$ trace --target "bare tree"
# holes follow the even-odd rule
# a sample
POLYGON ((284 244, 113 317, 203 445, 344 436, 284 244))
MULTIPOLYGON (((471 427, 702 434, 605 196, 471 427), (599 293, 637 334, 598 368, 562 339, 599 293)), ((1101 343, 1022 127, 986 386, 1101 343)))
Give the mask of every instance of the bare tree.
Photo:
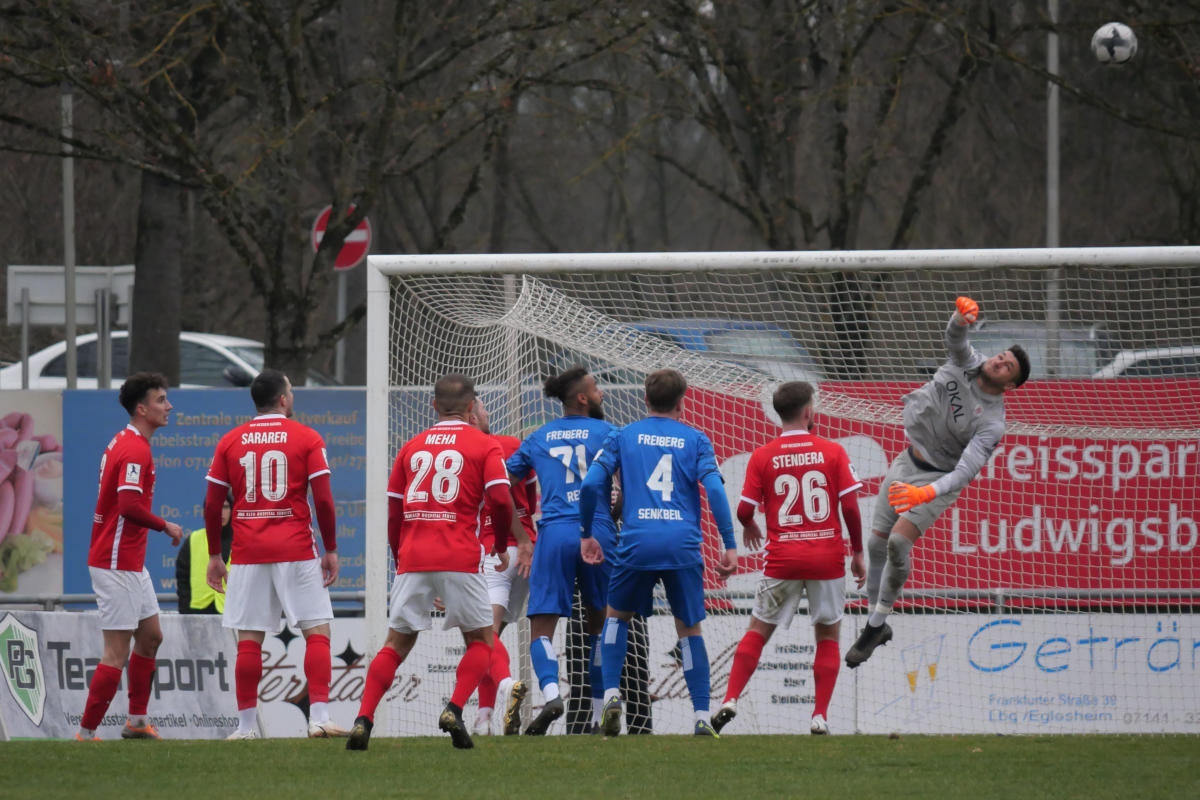
MULTIPOLYGON (((363 316, 361 304, 342 321, 317 329, 314 324, 330 292, 333 260, 347 236, 364 216, 377 210, 420 211, 420 218, 406 218, 415 249, 444 250, 479 196, 484 173, 521 76, 514 71, 514 51, 535 50, 542 34, 591 8, 565 3, 558 16, 544 16, 536 3, 502 4, 455 2, 425 6, 401 2, 220 2, 187 8, 163 0, 127 3, 126 14, 111 15, 109 3, 73 2, 45 8, 16 3, 0 36, 0 47, 8 56, 0 65, 0 79, 46 90, 66 83, 103 115, 103 123, 78 130, 71 142, 81 157, 127 164, 151 176, 142 191, 163 221, 144 215, 145 236, 158 238, 137 247, 152 263, 139 263, 139 314, 178 318, 156 293, 177 284, 170 274, 151 272, 171 261, 177 270, 181 248, 171 240, 185 227, 178 191, 190 190, 213 222, 263 307, 268 361, 302 379, 313 354, 331 345, 363 316), (308 222, 325 202, 333 206, 330 226, 314 258, 308 251, 308 222), (355 57, 345 56, 347 43, 355 46, 355 57)), ((0 110, 0 124, 29 132, 47 154, 55 153, 60 135, 48 119, 29 117, 21 108, 0 110)), ((157 330, 151 322, 135 321, 134 329, 157 330)))

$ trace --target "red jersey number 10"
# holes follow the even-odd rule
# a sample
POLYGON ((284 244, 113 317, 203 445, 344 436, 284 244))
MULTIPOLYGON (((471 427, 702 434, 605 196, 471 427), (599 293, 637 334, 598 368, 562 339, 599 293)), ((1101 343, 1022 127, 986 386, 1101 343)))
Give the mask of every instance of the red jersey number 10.
POLYGON ((278 502, 286 496, 288 483, 286 454, 278 450, 269 450, 261 454, 261 461, 259 454, 252 451, 245 453, 238 461, 245 471, 245 501, 249 504, 256 503, 260 488, 264 499, 270 502, 278 502))

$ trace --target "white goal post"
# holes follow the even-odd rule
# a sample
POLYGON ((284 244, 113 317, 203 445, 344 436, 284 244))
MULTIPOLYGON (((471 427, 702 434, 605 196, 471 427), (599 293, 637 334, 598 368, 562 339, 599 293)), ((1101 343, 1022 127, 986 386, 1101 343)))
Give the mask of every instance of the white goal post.
MULTIPOLYGON (((620 426, 641 416, 640 381, 650 370, 672 365, 690 380, 684 419, 712 437, 735 506, 746 456, 778 432, 768 398, 781 379, 805 378, 818 385, 818 432, 845 445, 867 487, 860 500, 866 528, 885 467, 904 444, 900 400, 946 359, 941 336, 957 295, 971 295, 982 308, 970 340, 985 353, 1018 341, 1032 353, 1035 376, 1007 399, 1008 432, 988 466, 913 550, 914 573, 897 608, 896 639, 855 672, 842 669, 829 718, 835 732, 1200 732, 1200 503, 1200 379, 1195 366, 1200 337, 1200 246, 894 251, 411 255, 370 255, 367 270, 366 624, 370 658, 384 641, 391 566, 386 544, 386 481, 397 447, 432 422, 431 384, 447 371, 469 374, 487 399, 494 432, 519 436, 558 411, 539 394, 542 377, 583 362, 601 382, 609 419, 620 426), (1159 367, 1095 378, 1119 354, 1122 365, 1153 354, 1159 367)), ((811 704, 812 632, 803 615, 770 642, 729 733, 805 732, 811 704)), ((760 554, 745 554, 746 573, 709 585, 710 619, 705 624, 716 709, 757 580, 760 554)), ((647 620, 649 687, 654 733, 690 732, 686 690, 670 659, 674 635, 667 615, 647 620)), ((442 666, 421 660, 427 693, 384 702, 392 735, 429 734, 454 677, 442 666)), ((842 652, 862 625, 863 599, 850 582, 842 652)), ((451 653, 461 640, 436 625, 417 646, 451 653)))

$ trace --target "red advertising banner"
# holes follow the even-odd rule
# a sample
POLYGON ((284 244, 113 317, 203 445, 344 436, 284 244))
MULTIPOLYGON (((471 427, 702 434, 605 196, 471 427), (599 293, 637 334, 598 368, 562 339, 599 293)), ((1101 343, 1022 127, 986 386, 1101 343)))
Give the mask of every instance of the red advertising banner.
MULTIPOLYGON (((1008 395, 1007 410, 1010 428, 988 464, 955 503, 919 541, 906 591, 949 591, 950 595, 1014 592, 1018 595, 1032 591, 1080 596, 1113 592, 1130 601, 1162 599, 1163 593, 1200 589, 1200 441, 1186 433, 1200 429, 1200 381, 1173 379, 1033 381, 1008 395), (1013 433, 1014 421, 1046 434, 1013 433), (1163 432, 1157 438, 1143 438, 1150 429, 1163 432), (1140 590, 1146 597, 1129 597, 1140 590)), ((779 432, 762 404, 697 390, 685 402, 685 420, 710 434, 726 475, 727 490, 735 509, 741 486, 737 463, 779 432)), ((818 398, 817 433, 844 443, 865 486, 862 496, 863 528, 870 528, 875 497, 888 464, 906 444, 901 426, 823 416, 818 398)), ((889 382, 823 383, 821 392, 901 409, 903 395, 921 384, 889 382)), ((760 556, 742 558, 747 573, 761 568, 760 556)), ((714 529, 709 531, 714 549, 720 545, 714 529)), ((713 573, 711 586, 722 585, 713 573)))

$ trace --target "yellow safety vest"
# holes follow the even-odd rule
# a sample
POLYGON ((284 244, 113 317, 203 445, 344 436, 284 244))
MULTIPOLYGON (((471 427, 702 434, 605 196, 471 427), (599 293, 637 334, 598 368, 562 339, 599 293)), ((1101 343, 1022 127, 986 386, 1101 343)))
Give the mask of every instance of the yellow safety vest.
POLYGON ((225 594, 214 590, 207 584, 207 567, 210 558, 207 538, 202 528, 192 534, 189 538, 190 569, 191 607, 199 610, 214 604, 219 615, 224 612, 225 594))

